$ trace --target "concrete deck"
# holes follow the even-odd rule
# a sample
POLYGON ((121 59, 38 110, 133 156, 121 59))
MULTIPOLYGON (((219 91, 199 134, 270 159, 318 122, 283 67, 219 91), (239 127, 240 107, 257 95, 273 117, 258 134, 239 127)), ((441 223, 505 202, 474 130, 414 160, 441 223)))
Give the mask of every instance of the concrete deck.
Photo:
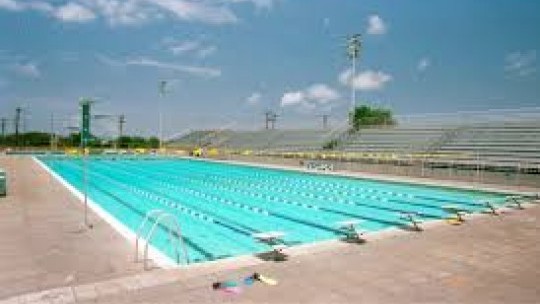
POLYGON ((29 158, 0 159, 0 165, 6 168, 10 177, 10 196, 0 201, 0 303, 186 303, 237 302, 242 303, 267 302, 284 303, 299 302, 322 303, 385 303, 389 302, 410 303, 444 302, 457 303, 538 303, 540 299, 540 206, 535 206, 522 210, 511 210, 500 216, 485 215, 473 218, 461 226, 431 225, 422 233, 404 232, 385 237, 375 236, 363 245, 340 243, 322 245, 320 250, 306 250, 300 254, 295 254, 286 262, 264 262, 256 259, 230 260, 214 264, 203 264, 177 270, 157 270, 142 272, 131 260, 132 254, 130 245, 103 222, 92 216, 92 222, 97 226, 91 232, 75 233, 81 221, 82 205, 59 185, 53 181, 29 158), (269 286, 259 283, 247 288, 239 295, 228 295, 211 289, 211 284, 217 280, 239 280, 255 271, 279 280, 278 286, 269 286))
POLYGON ((0 166, 6 170, 8 175, 8 196, 0 199, 0 299, 19 294, 71 284, 78 284, 108 279, 141 271, 141 266, 132 262, 132 246, 112 228, 91 212, 89 221, 95 226, 90 232, 81 232, 83 217, 82 204, 61 185, 52 179, 29 157, 0 157, 0 166))
POLYGON ((527 210, 511 212, 498 217, 488 216, 477 218, 460 226, 437 226, 420 233, 414 233, 376 240, 362 245, 347 244, 338 248, 308 255, 296 256, 288 261, 279 263, 267 262, 254 266, 191 277, 188 270, 179 274, 176 281, 153 287, 128 291, 93 299, 87 302, 110 303, 200 303, 223 302, 260 303, 425 303, 538 303, 540 299, 540 246, 538 242, 540 235, 540 207, 533 207, 527 210), (230 295, 211 290, 210 284, 217 280, 238 280, 256 271, 279 280, 278 286, 268 286, 260 283, 246 289, 239 295, 230 295))

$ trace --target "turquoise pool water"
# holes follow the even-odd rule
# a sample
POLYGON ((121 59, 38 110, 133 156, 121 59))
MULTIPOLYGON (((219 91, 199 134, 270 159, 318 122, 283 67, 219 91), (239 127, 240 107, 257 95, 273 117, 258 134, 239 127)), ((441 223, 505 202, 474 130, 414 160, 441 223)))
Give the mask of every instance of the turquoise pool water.
MULTIPOLYGON (((400 212, 418 212, 423 220, 443 219, 449 216, 441 207, 448 204, 457 205, 471 212, 477 212, 484 208, 475 202, 488 200, 496 204, 504 202, 505 198, 502 194, 469 191, 313 174, 282 170, 278 170, 186 159, 154 159, 90 158, 88 162, 89 174, 89 195, 92 200, 130 229, 135 232, 147 212, 154 209, 162 209, 174 215, 179 220, 191 262, 197 262, 268 251, 269 247, 254 240, 251 234, 270 231, 282 231, 286 233, 284 240, 289 245, 301 244, 344 237, 335 223, 345 220, 358 219, 363 230, 376 231, 391 227, 402 227, 405 223, 400 218, 400 212)), ((38 157, 41 161, 77 189, 81 190, 83 185, 82 162, 79 158, 55 157, 38 157)), ((158 226, 156 237, 151 241, 154 246, 169 257, 174 258, 174 249, 168 242, 166 226, 158 226)))

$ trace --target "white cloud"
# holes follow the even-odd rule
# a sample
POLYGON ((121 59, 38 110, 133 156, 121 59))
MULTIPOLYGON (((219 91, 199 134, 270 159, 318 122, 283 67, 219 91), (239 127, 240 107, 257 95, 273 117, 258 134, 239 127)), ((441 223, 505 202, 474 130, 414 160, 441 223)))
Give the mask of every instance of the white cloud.
POLYGON ((388 29, 388 27, 379 15, 372 15, 368 17, 368 26, 367 33, 371 35, 382 35, 386 33, 388 29))
POLYGON ((282 96, 281 101, 281 106, 288 106, 301 104, 305 102, 305 96, 303 92, 301 91, 295 91, 293 92, 287 92, 282 96))
POLYGON ((16 1, 12 0, 0 0, 0 8, 7 10, 14 11, 22 10, 23 8, 16 1))
POLYGON ((66 22, 73 22, 82 23, 90 21, 96 18, 96 16, 93 11, 82 5, 72 2, 70 2, 63 6, 57 8, 54 13, 54 16, 60 20, 66 22))
POLYGON ((133 65, 154 67, 162 69, 167 69, 182 72, 188 73, 204 77, 208 77, 210 78, 217 77, 221 75, 221 70, 212 68, 194 66, 182 65, 171 63, 163 62, 151 59, 145 58, 137 58, 139 59, 130 60, 126 61, 126 65, 133 65))
POLYGON ((171 45, 169 48, 171 52, 175 55, 179 55, 188 52, 196 50, 200 47, 200 43, 197 41, 183 41, 176 44, 171 45))
POLYGON ((229 0, 229 2, 234 3, 249 3, 253 4, 256 8, 257 9, 266 9, 268 10, 272 8, 274 4, 275 0, 229 0))
POLYGON ((235 23, 239 20, 233 9, 234 5, 240 3, 252 3, 256 9, 272 9, 275 0, 71 0, 66 2, 39 0, 32 1, 14 0, 0 0, 0 10, 17 11, 34 10, 42 12, 54 17, 63 22, 77 22, 88 21, 100 18, 112 25, 132 25, 151 20, 157 20, 167 17, 172 17, 180 20, 218 25, 235 23))
POLYGON ((197 56, 201 58, 205 58, 213 54, 217 51, 217 47, 212 45, 205 47, 198 50, 197 52, 197 56))
POLYGON ((19 63, 15 63, 13 66, 13 71, 19 75, 24 77, 31 78, 38 78, 42 75, 36 63, 25 63, 23 64, 19 63))
POLYGON ((431 61, 429 58, 425 57, 421 59, 420 59, 418 63, 417 64, 417 71, 419 72, 423 72, 427 70, 431 65, 431 61))
POLYGON ((252 106, 254 106, 260 104, 262 97, 262 95, 258 92, 254 92, 247 98, 246 99, 246 104, 252 106))
POLYGON ((386 84, 392 80, 392 76, 381 71, 377 71, 367 70, 357 74, 353 76, 351 69, 347 69, 339 75, 339 81, 344 85, 348 86, 352 86, 358 90, 363 91, 371 91, 380 90, 384 88, 386 84))
POLYGON ((0 9, 3 9, 13 11, 21 11, 32 10, 44 13, 64 22, 84 22, 92 20, 96 18, 96 16, 92 10, 76 2, 68 2, 63 5, 55 7, 47 1, 25 1, 27 2, 12 0, 0 0, 0 9))
POLYGON ((27 9, 30 9, 38 11, 45 13, 51 13, 55 11, 55 9, 50 3, 41 1, 30 1, 32 2, 28 2, 25 4, 27 9))
POLYGON ((524 77, 532 74, 536 72, 536 61, 537 57, 536 54, 536 50, 528 50, 530 51, 518 52, 514 52, 507 55, 505 59, 505 71, 511 76, 517 76, 524 77))
POLYGON ((311 86, 305 91, 306 93, 307 98, 318 102, 319 103, 326 103, 339 99, 340 96, 336 91, 324 84, 316 84, 311 86))
POLYGON ((37 10, 43 12, 49 12, 53 11, 52 5, 46 2, 40 1, 29 1, 25 2, 14 0, 0 0, 0 9, 11 11, 37 10))
POLYGON ((103 63, 109 66, 115 67, 130 66, 135 66, 152 67, 165 70, 170 70, 178 72, 186 73, 202 77, 211 78, 217 77, 221 76, 221 69, 179 64, 160 61, 154 59, 142 57, 131 59, 123 60, 119 60, 113 59, 103 55, 96 55, 97 59, 103 63))
POLYGON ((177 41, 171 38, 168 38, 163 41, 167 48, 175 55, 193 54, 200 58, 205 58, 213 54, 217 51, 217 47, 213 45, 205 45, 203 42, 195 40, 177 41))
POLYGON ((319 106, 328 104, 332 102, 338 101, 340 97, 339 93, 325 84, 315 84, 310 86, 303 90, 286 92, 281 99, 281 107, 290 106, 300 106, 306 109, 313 109, 319 106))
POLYGON ((159 14, 155 8, 152 8, 150 4, 144 4, 148 1, 132 0, 81 0, 88 6, 93 8, 97 12, 112 25, 129 25, 138 24, 150 19, 151 18, 158 18, 159 14))
POLYGON ((323 17, 323 27, 324 29, 328 29, 330 27, 331 19, 329 17, 325 17, 324 19, 323 17))
POLYGON ((197 21, 212 24, 219 24, 234 23, 238 21, 237 16, 232 12, 228 6, 223 5, 211 4, 214 2, 204 1, 170 0, 145 0, 149 3, 153 4, 174 15, 180 19, 188 21, 197 21))

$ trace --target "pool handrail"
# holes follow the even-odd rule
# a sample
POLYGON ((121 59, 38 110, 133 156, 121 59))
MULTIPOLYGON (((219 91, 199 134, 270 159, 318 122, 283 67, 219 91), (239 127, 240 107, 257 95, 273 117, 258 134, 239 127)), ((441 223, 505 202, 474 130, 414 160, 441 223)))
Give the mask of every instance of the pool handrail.
POLYGON ((165 213, 165 211, 161 209, 154 209, 147 212, 143 220, 139 226, 136 232, 135 247, 135 251, 134 260, 137 264, 138 261, 139 251, 139 241, 143 229, 146 225, 149 219, 155 215, 158 215, 162 213, 165 213))
MULTIPOLYGON (((169 213, 163 212, 158 215, 152 227, 146 237, 146 240, 144 252, 144 270, 148 269, 147 265, 148 257, 148 248, 155 231, 156 227, 160 224, 163 219, 169 219, 173 221, 170 224, 174 225, 175 230, 176 234, 175 250, 176 258, 176 263, 179 264, 180 260, 178 249, 179 242, 181 243, 185 262, 189 265, 189 258, 186 246, 182 236, 181 230, 177 218, 173 215, 169 213)), ((169 240, 172 244, 172 236, 173 232, 170 226, 168 226, 169 236, 169 240)))
POLYGON ((145 270, 148 269, 147 263, 148 259, 148 248, 155 230, 158 225, 162 223, 163 220, 169 219, 169 225, 167 225, 169 241, 172 244, 173 234, 173 230, 170 225, 172 225, 176 234, 176 239, 174 244, 176 257, 176 263, 180 264, 180 255, 178 249, 179 243, 181 243, 183 253, 186 264, 189 264, 189 258, 185 243, 183 239, 179 222, 175 216, 161 209, 154 209, 147 212, 144 219, 139 226, 136 233, 135 248, 135 262, 138 262, 139 250, 139 240, 142 236, 142 231, 150 219, 154 217, 154 223, 144 238, 145 242, 143 261, 145 270))

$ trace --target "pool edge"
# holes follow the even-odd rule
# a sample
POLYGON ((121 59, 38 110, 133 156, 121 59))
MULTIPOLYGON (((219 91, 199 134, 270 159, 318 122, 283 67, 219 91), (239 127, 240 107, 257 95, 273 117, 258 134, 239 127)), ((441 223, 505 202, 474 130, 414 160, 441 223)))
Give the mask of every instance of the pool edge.
MULTIPOLYGON (((335 176, 356 179, 362 179, 413 185, 421 185, 434 187, 460 189, 472 191, 482 191, 501 194, 530 194, 534 192, 524 192, 492 188, 475 188, 475 186, 465 187, 461 185, 448 183, 440 185, 434 185, 435 181, 416 181, 409 178, 396 176, 373 176, 340 171, 336 172, 321 172, 286 166, 274 165, 226 160, 205 159, 182 156, 174 158, 230 164, 241 166, 298 172, 309 174, 335 176), (402 177, 402 181, 394 180, 402 177)), ((183 265, 177 264, 153 246, 150 246, 150 258, 160 267, 167 269, 193 269, 211 267, 217 267, 216 272, 220 268, 233 269, 251 265, 255 265, 265 262, 252 254, 246 254, 210 261, 206 261, 183 265)), ((332 239, 291 246, 287 250, 291 257, 300 255, 311 254, 326 250, 334 250, 346 244, 338 239, 332 239)), ((94 202, 88 199, 90 208, 100 216, 133 245, 135 237, 133 232, 94 202)), ((367 242, 412 233, 395 227, 384 229, 369 233, 366 238, 367 242)), ((31 156, 37 163, 54 177, 82 202, 83 194, 72 186, 61 177, 40 161, 36 156, 31 156)), ((437 226, 448 225, 444 219, 432 220, 424 222, 423 227, 428 229, 437 226)), ((487 214, 475 213, 468 216, 471 221, 478 217, 490 216, 487 214)), ((502 211, 510 208, 501 208, 502 211)))
MULTIPOLYGON (((127 240, 129 244, 135 246, 136 233, 123 224, 112 215, 88 197, 87 199, 88 207, 108 224, 118 233, 127 240)), ((70 184, 62 177, 52 170, 45 164, 35 156, 32 156, 33 161, 35 162, 51 176, 62 185, 83 204, 84 202, 84 194, 82 193, 70 184)), ((157 249, 153 245, 149 244, 149 249, 148 253, 151 260, 155 262, 157 266, 165 269, 176 268, 179 266, 170 258, 157 249)))

